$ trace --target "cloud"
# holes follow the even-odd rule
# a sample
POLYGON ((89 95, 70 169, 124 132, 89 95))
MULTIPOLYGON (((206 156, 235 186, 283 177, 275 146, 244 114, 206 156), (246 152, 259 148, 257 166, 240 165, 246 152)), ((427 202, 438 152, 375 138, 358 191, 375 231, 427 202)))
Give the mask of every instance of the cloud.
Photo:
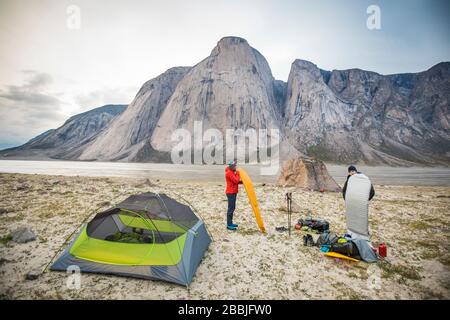
POLYGON ((71 116, 107 104, 124 104, 129 103, 131 99, 136 93, 138 88, 130 86, 119 88, 106 86, 97 90, 86 91, 83 85, 76 82, 60 81, 55 81, 50 74, 33 70, 25 70, 21 72, 24 81, 19 85, 7 85, 0 89, 0 149, 5 146, 19 145, 49 129, 56 128, 63 124, 71 116))
POLYGON ((21 72, 26 76, 26 82, 22 85, 18 86, 16 85, 12 85, 6 86, 6 92, 0 91, 0 97, 14 102, 23 102, 31 104, 40 105, 38 104, 47 105, 57 105, 61 102, 58 99, 50 95, 44 93, 52 83, 53 81, 52 77, 46 73, 37 72, 32 70, 25 70, 21 72))
POLYGON ((24 86, 28 88, 37 90, 40 89, 44 89, 46 88, 53 83, 53 79, 52 76, 46 73, 34 71, 35 70, 23 70, 22 73, 28 76, 28 80, 26 84, 24 86))
POLYGON ((23 102, 33 104, 58 105, 59 101, 58 99, 52 96, 36 92, 29 91, 25 91, 22 86, 7 86, 8 90, 6 93, 0 93, 0 98, 8 99, 8 100, 16 102, 23 102))
POLYGON ((54 127, 62 123, 66 117, 62 109, 64 102, 50 91, 53 81, 52 77, 48 74, 32 70, 26 70, 22 72, 24 79, 23 84, 19 85, 8 85, 0 90, 0 144, 18 144, 23 143, 41 132, 54 127))

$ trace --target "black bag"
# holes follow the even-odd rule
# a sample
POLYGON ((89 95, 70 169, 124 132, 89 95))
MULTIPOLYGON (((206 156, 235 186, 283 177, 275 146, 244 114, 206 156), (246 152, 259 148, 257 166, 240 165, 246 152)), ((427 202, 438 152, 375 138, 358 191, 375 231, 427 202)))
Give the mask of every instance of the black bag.
POLYGON ((330 250, 331 252, 335 252, 348 256, 361 260, 359 253, 357 246, 353 243, 353 242, 349 241, 345 243, 337 243, 331 244, 330 250))
POLYGON ((327 221, 323 220, 317 220, 312 224, 311 228, 318 231, 319 232, 323 232, 329 230, 329 223, 327 221))
POLYGON ((297 222, 302 226, 306 226, 321 233, 325 231, 329 230, 329 223, 325 220, 321 220, 308 218, 304 220, 301 219, 297 222))

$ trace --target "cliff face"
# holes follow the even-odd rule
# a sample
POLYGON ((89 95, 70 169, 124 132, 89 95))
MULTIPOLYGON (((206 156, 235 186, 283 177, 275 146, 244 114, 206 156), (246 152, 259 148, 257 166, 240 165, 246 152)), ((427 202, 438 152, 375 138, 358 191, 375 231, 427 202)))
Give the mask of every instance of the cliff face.
POLYGON ((4 156, 25 155, 32 150, 61 159, 138 161, 170 161, 168 153, 174 147, 170 137, 176 129, 188 129, 192 134, 195 121, 202 121, 204 131, 210 128, 218 129, 223 135, 226 129, 280 129, 281 159, 300 155, 317 157, 323 160, 346 163, 364 162, 370 164, 410 165, 415 163, 448 165, 450 161, 450 62, 441 63, 424 72, 407 74, 383 75, 373 72, 356 69, 325 71, 308 61, 296 60, 292 65, 287 83, 274 79, 266 59, 244 39, 236 37, 225 37, 219 41, 209 56, 193 67, 176 67, 145 83, 124 112, 104 112, 80 115, 68 120, 63 127, 46 132, 20 147, 0 152, 4 156))
POLYGON ((79 159, 84 160, 119 160, 134 161, 139 160, 140 155, 148 149, 150 138, 162 113, 165 108, 177 85, 190 68, 186 67, 179 67, 170 69, 158 77, 147 82, 140 89, 135 98, 122 115, 121 115, 103 132, 96 137, 95 141, 84 150, 79 159))
POLYGON ((172 144, 170 138, 173 131, 180 128, 189 129, 192 133, 194 121, 202 121, 204 130, 214 128, 224 133, 226 129, 242 129, 279 128, 281 118, 274 89, 275 83, 268 64, 262 55, 248 44, 245 39, 233 37, 227 37, 222 39, 212 51, 210 56, 192 68, 179 83, 160 119, 152 137, 152 145, 155 150, 170 151, 172 144))
POLYGON ((72 157, 77 157, 77 154, 85 147, 117 117, 125 110, 126 105, 106 105, 74 116, 70 118, 59 128, 49 130, 32 139, 20 147, 4 150, 0 152, 3 157, 23 157, 25 158, 35 156, 46 158, 47 157, 59 159, 68 159, 72 157))
POLYGON ((298 60, 293 63, 288 83, 285 119, 285 128, 290 140, 295 147, 306 154, 316 156, 322 159, 341 162, 356 162, 396 164, 448 162, 450 147, 449 122, 450 72, 450 63, 442 63, 424 72, 416 74, 382 75, 375 73, 356 69, 330 72, 318 69, 314 64, 304 61, 298 60))

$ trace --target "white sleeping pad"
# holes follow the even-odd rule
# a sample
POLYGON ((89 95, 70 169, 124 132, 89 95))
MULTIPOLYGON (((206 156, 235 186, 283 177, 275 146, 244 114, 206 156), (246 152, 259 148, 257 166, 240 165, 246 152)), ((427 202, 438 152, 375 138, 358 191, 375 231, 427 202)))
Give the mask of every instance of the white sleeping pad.
POLYGON ((371 186, 371 182, 368 177, 363 174, 359 173, 350 177, 348 181, 345 198, 346 208, 346 217, 348 233, 354 238, 369 239, 368 220, 368 205, 371 186))

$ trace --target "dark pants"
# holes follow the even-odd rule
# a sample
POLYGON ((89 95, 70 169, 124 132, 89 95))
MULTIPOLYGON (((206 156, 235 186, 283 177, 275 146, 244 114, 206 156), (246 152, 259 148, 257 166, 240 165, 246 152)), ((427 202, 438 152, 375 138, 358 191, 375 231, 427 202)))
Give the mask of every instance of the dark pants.
POLYGON ((237 194, 226 194, 228 199, 228 203, 227 218, 227 225, 229 225, 233 224, 233 215, 235 210, 237 194))

